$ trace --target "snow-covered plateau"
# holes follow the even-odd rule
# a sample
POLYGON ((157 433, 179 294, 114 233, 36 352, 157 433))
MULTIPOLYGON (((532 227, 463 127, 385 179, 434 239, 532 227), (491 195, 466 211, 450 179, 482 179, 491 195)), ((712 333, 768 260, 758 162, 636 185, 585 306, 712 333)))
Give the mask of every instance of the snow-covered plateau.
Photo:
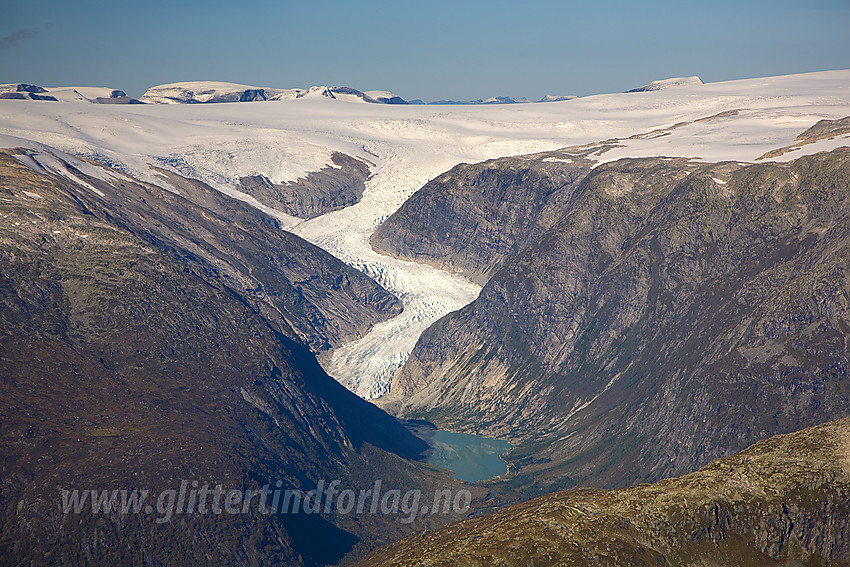
MULTIPOLYGON (((749 162, 774 149, 790 145, 798 134, 822 119, 834 119, 850 115, 850 70, 704 84, 685 84, 664 90, 593 96, 545 104, 443 106, 358 104, 322 96, 242 104, 188 105, 94 105, 71 102, 0 100, 0 147, 44 145, 105 164, 149 182, 166 185, 152 167, 166 168, 205 182, 226 193, 259 206, 258 202, 236 190, 239 177, 258 174, 277 182, 293 180, 331 164, 330 156, 337 151, 369 161, 375 166, 359 204, 306 221, 261 207, 281 220, 285 227, 366 273, 404 300, 404 313, 373 328, 365 337, 336 349, 323 360, 329 373, 361 396, 369 399, 385 393, 394 372, 403 364, 422 331, 438 318, 471 302, 481 289, 463 277, 426 266, 382 256, 372 250, 368 240, 373 231, 424 183, 457 164, 615 139, 618 146, 596 157, 601 162, 627 157, 681 156, 710 161, 731 160, 749 162)), ((806 144, 776 159, 785 160, 850 144, 847 136, 806 144)))

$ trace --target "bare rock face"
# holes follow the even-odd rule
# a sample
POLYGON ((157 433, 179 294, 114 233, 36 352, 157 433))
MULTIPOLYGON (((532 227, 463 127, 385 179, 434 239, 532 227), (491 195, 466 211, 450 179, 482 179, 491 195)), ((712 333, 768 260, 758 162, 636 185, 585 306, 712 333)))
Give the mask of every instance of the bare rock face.
POLYGON ((275 184, 265 177, 260 175, 240 178, 238 190, 254 197, 263 204, 299 218, 312 218, 356 204, 362 197, 366 181, 371 175, 369 164, 363 161, 335 151, 331 157, 334 166, 328 166, 316 172, 309 173, 306 177, 290 183, 275 184))
POLYGON ((606 566, 704 565, 712 567, 802 565, 847 565, 850 561, 850 524, 845 520, 850 512, 850 468, 847 457, 850 446, 850 420, 845 419, 786 435, 778 436, 754 445, 738 455, 717 460, 702 469, 684 477, 613 491, 581 489, 555 493, 513 506, 489 516, 461 522, 440 531, 413 536, 379 551, 357 565, 373 567, 431 567, 504 565, 509 567, 606 566))
POLYGON ((49 95, 47 90, 40 86, 36 85, 21 83, 16 84, 6 84, 0 85, 0 99, 34 100, 47 101, 57 101, 55 97, 49 95))
MULTIPOLYGON (((703 164, 668 158, 626 159, 597 167, 569 192, 558 220, 521 251, 504 259, 475 302, 441 320, 424 333, 381 404, 400 415, 426 418, 442 426, 506 438, 514 443, 512 484, 534 492, 580 484, 613 487, 682 474, 773 434, 792 431, 850 413, 848 374, 850 341, 850 150, 842 148, 783 164, 745 165, 734 163, 703 164)), ((439 231, 462 235, 468 226, 460 221, 439 231)), ((489 174, 495 178, 510 167, 497 164, 489 174)), ((567 176, 575 165, 565 164, 567 176)))
POLYGON ((96 97, 92 99, 92 103, 103 104, 146 104, 135 98, 129 97, 123 90, 113 89, 111 92, 109 97, 96 97))
POLYGON ((371 241, 373 248, 380 253, 428 264, 444 270, 459 272, 480 284, 485 283, 498 269, 505 258, 518 252, 541 236, 557 219, 579 183, 591 169, 591 162, 579 153, 549 152, 544 154, 498 159, 475 164, 462 164, 432 180, 405 202, 399 210, 387 219, 373 235, 371 241))

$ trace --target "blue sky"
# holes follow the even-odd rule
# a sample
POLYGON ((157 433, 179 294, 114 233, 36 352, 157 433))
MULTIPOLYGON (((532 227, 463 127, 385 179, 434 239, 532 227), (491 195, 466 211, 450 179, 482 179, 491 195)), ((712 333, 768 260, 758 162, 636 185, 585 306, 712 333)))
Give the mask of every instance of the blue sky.
POLYGON ((5 0, 0 21, 0 82, 27 82, 49 86, 74 85, 115 87, 137 96, 154 84, 190 80, 220 80, 272 87, 349 86, 363 90, 388 89, 408 99, 473 99, 499 95, 539 98, 545 94, 588 94, 623 91, 663 77, 698 75, 706 82, 850 67, 850 2, 844 0, 701 1, 500 1, 427 0, 418 2, 361 0, 341 2, 323 0, 230 2, 169 1, 111 2, 88 0, 29 0, 17 3, 5 0))

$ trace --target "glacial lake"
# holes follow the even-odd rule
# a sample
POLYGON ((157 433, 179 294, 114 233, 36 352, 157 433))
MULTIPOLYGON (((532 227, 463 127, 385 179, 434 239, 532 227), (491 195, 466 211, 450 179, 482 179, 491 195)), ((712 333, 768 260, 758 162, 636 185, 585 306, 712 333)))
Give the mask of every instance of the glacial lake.
POLYGON ((505 441, 468 434, 436 430, 429 435, 429 441, 432 446, 432 451, 426 462, 430 464, 453 471, 455 478, 468 482, 472 482, 492 478, 507 472, 507 463, 501 459, 500 455, 511 448, 511 444, 505 441))

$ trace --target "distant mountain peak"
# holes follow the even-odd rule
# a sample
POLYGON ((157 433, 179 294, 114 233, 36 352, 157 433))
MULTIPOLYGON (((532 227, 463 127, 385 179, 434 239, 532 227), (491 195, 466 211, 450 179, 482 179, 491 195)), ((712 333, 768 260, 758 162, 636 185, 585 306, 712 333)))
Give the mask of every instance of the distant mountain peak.
MULTIPOLYGON (((577 98, 577 95, 547 95, 536 101, 529 100, 528 98, 518 98, 506 96, 497 96, 481 99, 463 101, 449 100, 439 100, 427 104, 441 105, 483 105, 506 104, 515 104, 537 102, 554 102, 570 100, 577 98)), ((419 99, 414 99, 410 104, 426 104, 419 99)))
POLYGON ((300 92, 297 96, 297 98, 302 98, 309 97, 307 98, 318 97, 325 97, 333 99, 336 98, 333 93, 331 89, 326 86, 314 86, 304 91, 300 92))
POLYGON ((507 96, 496 96, 485 99, 479 99, 462 101, 450 100, 438 100, 427 104, 442 105, 476 105, 499 104, 508 104, 525 103, 532 102, 525 98, 515 98, 507 96))
POLYGON ((559 102, 568 100, 572 100, 579 97, 575 95, 555 95, 547 94, 537 102, 559 102))
POLYGON ((364 94, 378 102, 386 104, 411 104, 407 101, 390 91, 373 90, 364 92, 364 94))
POLYGON ((699 85, 705 84, 698 76, 691 76, 689 77, 679 77, 653 81, 643 86, 625 92, 645 92, 662 90, 670 88, 699 85))

